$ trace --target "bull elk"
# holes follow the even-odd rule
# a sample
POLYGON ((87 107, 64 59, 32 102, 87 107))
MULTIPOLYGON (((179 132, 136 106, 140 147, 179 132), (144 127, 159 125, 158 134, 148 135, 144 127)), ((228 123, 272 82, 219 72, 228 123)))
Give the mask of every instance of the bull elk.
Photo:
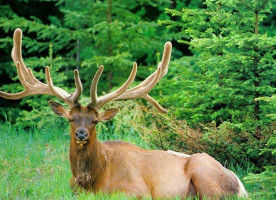
POLYGON ((53 95, 66 103, 71 108, 68 110, 60 104, 52 101, 48 101, 54 113, 65 118, 69 121, 71 128, 70 153, 70 164, 72 173, 72 177, 70 183, 73 188, 78 187, 82 188, 86 191, 96 193, 100 191, 106 193, 119 192, 123 192, 130 196, 140 198, 146 197, 157 198, 163 198, 197 196, 201 199, 205 197, 214 199, 230 195, 235 195, 246 198, 247 194, 239 178, 231 171, 224 167, 212 157, 205 153, 199 153, 188 155, 171 151, 151 150, 146 150, 132 144, 121 141, 111 141, 101 142, 97 139, 96 126, 98 122, 111 120, 117 113, 120 110, 116 108, 106 110, 102 112, 98 112, 105 104, 114 100, 142 98, 151 103, 159 112, 166 113, 167 111, 153 98, 148 94, 159 81, 166 75, 170 59, 172 46, 170 42, 165 43, 162 60, 158 65, 157 70, 141 83, 135 87, 128 89, 134 80, 138 65, 134 63, 130 75, 125 83, 118 89, 110 93, 100 97, 97 96, 97 85, 103 70, 103 66, 100 67, 93 78, 90 91, 91 97, 91 102, 86 106, 81 106, 78 100, 83 90, 82 84, 79 75, 78 70, 74 70, 74 76, 76 89, 73 94, 69 94, 64 90, 55 86, 51 78, 49 67, 45 67, 46 84, 39 81, 33 74, 31 69, 26 67, 23 61, 21 52, 22 38, 22 30, 16 29, 13 36, 14 44, 12 52, 12 57, 17 69, 18 76, 21 83, 25 89, 21 92, 12 94, 1 91, 0 96, 7 99, 20 99, 29 95, 42 94, 53 95))

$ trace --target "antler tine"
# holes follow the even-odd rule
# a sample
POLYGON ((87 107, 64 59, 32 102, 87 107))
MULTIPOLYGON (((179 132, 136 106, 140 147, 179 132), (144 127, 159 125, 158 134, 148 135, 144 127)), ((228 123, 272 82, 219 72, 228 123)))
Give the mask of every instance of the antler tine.
POLYGON ((21 50, 22 52, 22 32, 19 28, 14 31, 13 39, 14 43, 11 55, 14 62, 17 68, 17 71, 20 82, 24 88, 24 91, 18 93, 12 94, 0 91, 0 96, 4 98, 11 99, 20 99, 30 95, 38 94, 42 94, 53 95, 59 98, 63 101, 70 106, 76 105, 81 94, 83 89, 79 75, 77 70, 75 70, 74 75, 75 79, 76 91, 72 95, 68 93, 64 90, 60 88, 54 86, 51 78, 50 73, 49 67, 46 67, 45 70, 47 84, 45 84, 36 79, 33 74, 31 69, 26 67, 23 61, 22 55, 21 50))
POLYGON ((154 98, 149 95, 146 95, 146 97, 144 97, 144 99, 150 102, 160 113, 164 113, 164 114, 168 113, 168 110, 163 108, 154 98))
POLYGON ((95 106, 98 104, 97 89, 98 82, 103 71, 104 67, 102 64, 94 76, 91 84, 90 94, 91 98, 91 103, 94 107, 95 106))
POLYGON ((161 73, 160 79, 161 79, 167 74, 168 70, 168 68, 171 56, 172 45, 171 42, 166 42, 164 46, 164 52, 163 50, 162 60, 159 64, 158 66, 160 66, 162 70, 161 73))
POLYGON ((26 67, 23 61, 22 54, 22 30, 18 28, 14 31, 13 39, 14 43, 14 44, 11 55, 13 60, 16 66, 19 61, 22 68, 22 73, 23 73, 26 80, 28 82, 32 84, 33 84, 37 81, 38 81, 30 72, 26 67))
POLYGON ((100 108, 108 102, 111 101, 117 97, 125 92, 132 83, 134 81, 137 71, 137 63, 134 63, 133 66, 131 73, 128 78, 127 80, 121 87, 114 91, 106 95, 99 98, 98 108, 100 108))
MULTIPOLYGON (((137 69, 137 63, 133 63, 133 67, 131 72, 128 78, 124 84, 121 87, 114 91, 101 97, 98 99, 96 98, 96 102, 95 99, 93 101, 98 103, 95 104, 92 103, 95 107, 99 109, 104 106, 107 102, 111 101, 125 92, 127 89, 132 83, 133 82, 136 75, 137 69)), ((95 82, 96 82, 97 85, 99 78, 98 76, 95 82)), ((91 96, 91 99, 96 97, 98 96, 94 95, 94 97, 91 96)), ((93 85, 94 80, 94 78, 92 83, 93 85)), ((94 91, 95 93, 95 89, 94 87, 94 91)), ((97 75, 96 73, 95 77, 97 75)), ((97 89, 96 92, 97 94, 97 89)))
POLYGON ((74 77, 76 89, 74 93, 73 93, 71 97, 72 99, 73 104, 77 104, 78 102, 78 100, 81 95, 83 91, 83 87, 80 79, 78 70, 74 70, 74 77))
POLYGON ((170 42, 166 42, 164 46, 164 50, 162 58, 162 60, 158 65, 158 69, 141 83, 135 87, 131 89, 126 90, 126 92, 116 98, 115 100, 126 99, 143 98, 148 101, 154 106, 156 107, 159 112, 163 113, 167 113, 167 110, 162 107, 157 101, 148 94, 151 90, 158 82, 160 80, 167 74, 170 59, 171 55, 172 45, 170 42))
POLYGON ((22 67, 20 63, 21 62, 17 62, 16 65, 18 76, 18 77, 20 81, 20 82, 25 89, 26 89, 31 86, 30 85, 27 81, 26 81, 22 71, 22 67))
POLYGON ((49 66, 46 66, 45 69, 46 81, 49 88, 49 89, 53 95, 60 99, 64 101, 66 101, 67 105, 68 103, 66 98, 68 95, 66 93, 58 92, 54 85, 53 84, 52 78, 51 77, 50 70, 49 66))
MULTIPOLYGON (((158 67, 161 67, 161 75, 159 79, 159 80, 163 78, 167 73, 170 59, 171 55, 172 46, 171 42, 166 42, 164 46, 164 49, 161 62, 158 65, 158 67)), ((153 73, 148 77, 141 83, 132 89, 137 88, 143 87, 151 82, 155 75, 156 71, 153 73)))
POLYGON ((74 70, 74 75, 76 90, 72 95, 70 95, 65 91, 59 88, 54 86, 53 83, 50 73, 50 69, 47 65, 45 68, 45 72, 46 76, 47 85, 52 94, 62 100, 71 107, 74 105, 78 104, 78 100, 83 90, 82 84, 79 75, 78 70, 74 70))

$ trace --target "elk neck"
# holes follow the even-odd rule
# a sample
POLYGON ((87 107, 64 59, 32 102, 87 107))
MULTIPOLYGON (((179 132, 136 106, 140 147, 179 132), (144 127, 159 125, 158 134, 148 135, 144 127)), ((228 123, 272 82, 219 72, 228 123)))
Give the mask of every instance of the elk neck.
POLYGON ((97 178, 101 173, 102 171, 106 170, 107 162, 108 162, 107 157, 107 152, 103 147, 103 146, 96 136, 96 128, 92 128, 94 129, 88 131, 90 131, 90 136, 86 145, 85 144, 83 149, 82 149, 78 146, 80 145, 76 143, 75 138, 71 137, 70 148, 70 164, 73 176, 76 179, 81 176, 84 175, 88 176, 90 185, 93 185, 97 178))

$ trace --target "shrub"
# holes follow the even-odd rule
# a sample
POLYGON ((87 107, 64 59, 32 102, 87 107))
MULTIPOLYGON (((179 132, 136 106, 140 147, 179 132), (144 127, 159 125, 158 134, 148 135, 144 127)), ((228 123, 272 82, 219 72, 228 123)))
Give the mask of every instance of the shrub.
POLYGON ((214 123, 204 124, 197 128, 190 127, 185 120, 177 120, 175 116, 171 115, 163 115, 158 113, 154 110, 150 111, 144 108, 145 115, 144 123, 133 121, 131 122, 136 129, 143 137, 146 142, 151 145, 161 149, 167 150, 169 149, 188 153, 205 152, 216 158, 218 160, 223 163, 228 161, 240 164, 244 162, 248 162, 252 165, 254 165, 259 168, 265 164, 269 165, 271 163, 275 162, 275 158, 268 154, 263 154, 259 155, 261 151, 260 148, 264 146, 272 134, 273 131, 276 127, 275 123, 263 130, 263 135, 253 135, 249 132, 238 128, 234 125, 230 123, 224 122, 218 127, 214 123))

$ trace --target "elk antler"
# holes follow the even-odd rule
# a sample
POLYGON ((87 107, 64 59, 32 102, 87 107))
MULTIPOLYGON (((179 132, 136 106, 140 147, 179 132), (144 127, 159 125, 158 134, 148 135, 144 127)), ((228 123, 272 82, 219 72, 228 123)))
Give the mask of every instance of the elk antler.
POLYGON ((139 98, 143 98, 148 101, 154 106, 156 107, 159 112, 163 113, 167 113, 167 110, 162 107, 157 101, 148 94, 154 87, 159 81, 161 79, 167 74, 171 54, 172 44, 169 42, 167 42, 164 47, 164 53, 163 51, 162 61, 158 65, 157 70, 153 73, 141 83, 135 87, 130 89, 127 89, 133 81, 135 77, 137 68, 137 64, 135 63, 133 64, 133 68, 131 73, 127 81, 120 88, 113 92, 101 97, 98 100, 97 93, 97 86, 98 82, 103 70, 103 66, 101 66, 95 75, 92 82, 91 87, 91 102, 93 106, 99 109, 105 104, 110 101, 114 100, 129 99, 139 98))
POLYGON ((71 107, 78 104, 78 100, 83 90, 83 89, 79 75, 78 70, 74 70, 74 75, 75 81, 76 91, 72 94, 67 93, 66 91, 58 87, 55 87, 53 84, 50 73, 50 70, 48 66, 45 67, 45 72, 46 76, 47 84, 45 84, 36 79, 33 74, 31 69, 26 67, 23 61, 22 55, 21 50, 22 52, 22 32, 19 28, 14 31, 13 39, 14 43, 11 56, 17 68, 17 71, 20 82, 25 89, 24 91, 17 93, 13 94, 0 91, 0 96, 7 99, 20 99, 30 95, 39 94, 44 94, 51 95, 55 96, 65 102, 69 106, 71 107))
POLYGON ((106 95, 99 98, 97 96, 97 85, 100 77, 103 71, 103 65, 101 65, 99 69, 95 75, 91 84, 91 92, 90 90, 91 98, 91 104, 95 107, 99 109, 108 102, 111 101, 120 95, 123 94, 132 83, 133 82, 136 75, 137 69, 137 63, 133 63, 133 68, 129 77, 127 80, 121 87, 114 91, 106 95))

